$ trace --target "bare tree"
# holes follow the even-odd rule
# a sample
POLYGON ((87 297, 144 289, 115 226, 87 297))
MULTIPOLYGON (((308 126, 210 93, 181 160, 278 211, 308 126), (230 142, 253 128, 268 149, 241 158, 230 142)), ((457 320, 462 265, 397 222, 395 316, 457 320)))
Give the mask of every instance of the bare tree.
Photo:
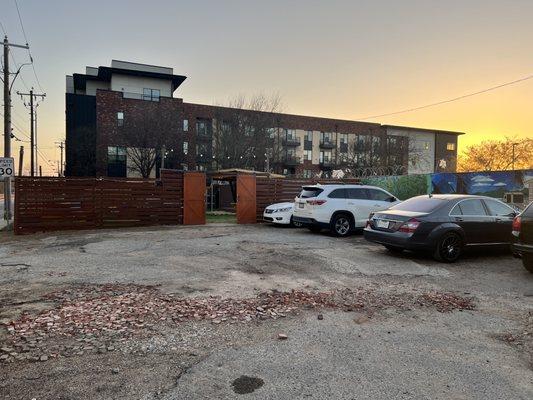
POLYGON ((478 144, 469 146, 460 154, 458 162, 458 171, 493 171, 514 169, 526 169, 533 168, 533 138, 511 138, 507 137, 502 140, 495 140, 483 141, 478 144))
POLYGON ((158 112, 152 112, 150 113, 143 113, 142 116, 124 126, 119 128, 119 139, 122 145, 126 147, 126 154, 128 161, 128 170, 145 178, 149 178, 156 164, 156 161, 163 148, 172 144, 169 132, 169 128, 161 117, 158 112))
POLYGON ((266 166, 272 162, 278 152, 280 144, 277 127, 279 123, 277 114, 282 111, 281 98, 277 95, 267 96, 262 93, 248 98, 244 96, 237 96, 229 101, 227 107, 219 107, 216 111, 213 136, 213 153, 212 158, 219 169, 228 168, 240 168, 262 170, 267 168, 266 166))
POLYGON ((416 162, 420 162, 423 156, 415 148, 414 144, 410 142, 408 137, 370 134, 356 135, 354 140, 350 139, 346 146, 346 151, 339 153, 339 165, 345 174, 345 176, 351 176, 356 177, 378 175, 401 175, 407 173, 408 163, 414 161, 416 156, 416 162))

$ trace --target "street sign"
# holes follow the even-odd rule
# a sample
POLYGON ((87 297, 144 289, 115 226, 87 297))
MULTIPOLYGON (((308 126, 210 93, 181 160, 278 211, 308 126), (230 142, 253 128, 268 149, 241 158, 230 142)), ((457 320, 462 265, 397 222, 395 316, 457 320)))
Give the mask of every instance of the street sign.
POLYGON ((8 158, 0 157, 0 179, 1 179, 14 176, 14 159, 12 158, 8 158))

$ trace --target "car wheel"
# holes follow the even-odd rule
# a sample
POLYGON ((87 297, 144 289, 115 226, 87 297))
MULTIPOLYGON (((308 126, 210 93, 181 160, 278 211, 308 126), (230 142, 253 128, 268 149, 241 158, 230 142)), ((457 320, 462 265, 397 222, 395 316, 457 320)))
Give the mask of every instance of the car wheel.
POLYGON ((352 225, 351 220, 348 215, 344 214, 337 214, 333 219, 331 223, 331 227, 330 229, 333 234, 340 237, 344 237, 348 235, 352 230, 352 225))
POLYGON ((298 228, 302 227, 302 223, 300 222, 296 222, 292 219, 294 218, 292 216, 290 220, 290 225, 294 227, 298 228))
POLYGON ((389 245, 384 245, 387 250, 394 253, 399 253, 403 252, 404 249, 403 248, 389 245))
POLYGON ((315 226, 312 226, 308 227, 309 230, 314 233, 319 233, 322 229, 322 228, 315 226))
POLYGON ((522 262, 525 269, 531 273, 533 273, 533 255, 522 255, 522 262))
POLYGON ((445 234, 438 240, 434 255, 434 258, 439 261, 451 263, 456 261, 460 256, 462 252, 463 248, 463 243, 462 239, 458 233, 450 232, 445 234))

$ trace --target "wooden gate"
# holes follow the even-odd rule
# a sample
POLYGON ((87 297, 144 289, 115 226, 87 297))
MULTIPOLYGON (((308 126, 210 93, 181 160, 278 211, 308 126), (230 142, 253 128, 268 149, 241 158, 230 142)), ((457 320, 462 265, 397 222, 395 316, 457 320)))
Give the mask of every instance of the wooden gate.
POLYGON ((185 172, 183 177, 184 181, 183 222, 184 225, 201 225, 206 223, 206 210, 205 205, 206 183, 206 175, 202 172, 185 172))
POLYGON ((253 175, 237 175, 237 203, 236 207, 237 215, 237 223, 242 224, 256 223, 256 177, 253 175))

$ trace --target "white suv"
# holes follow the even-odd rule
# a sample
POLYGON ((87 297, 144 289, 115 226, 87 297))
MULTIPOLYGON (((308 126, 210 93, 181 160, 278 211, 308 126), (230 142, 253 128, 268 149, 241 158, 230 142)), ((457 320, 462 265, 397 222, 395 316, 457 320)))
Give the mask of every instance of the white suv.
POLYGON ((384 190, 375 186, 330 184, 324 185, 304 186, 301 192, 295 200, 295 207, 293 215, 293 221, 307 227, 314 232, 318 232, 323 229, 328 229, 337 236, 346 236, 357 228, 364 228, 370 213, 387 209, 400 202, 396 197, 384 190))

